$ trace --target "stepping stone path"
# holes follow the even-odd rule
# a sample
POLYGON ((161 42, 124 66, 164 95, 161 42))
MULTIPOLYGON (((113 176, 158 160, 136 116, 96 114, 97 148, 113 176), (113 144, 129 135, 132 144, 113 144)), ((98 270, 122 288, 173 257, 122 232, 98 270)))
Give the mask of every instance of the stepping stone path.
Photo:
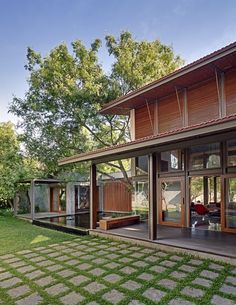
POLYGON ((189 286, 185 287, 181 292, 181 293, 191 297, 198 298, 199 298, 203 297, 204 293, 204 291, 203 290, 191 287, 187 287, 189 286))
POLYGON ((143 294, 143 296, 153 301, 154 302, 159 302, 166 294, 167 293, 160 290, 158 290, 154 288, 150 288, 146 290, 143 294))
POLYGON ((211 300, 211 304, 216 305, 235 305, 236 303, 236 302, 233 302, 233 301, 222 297, 217 295, 214 295, 212 299, 211 300))
POLYGON ((174 281, 169 279, 163 279, 159 281, 158 284, 164 287, 172 290, 176 288, 177 284, 178 283, 174 281))
POLYGON ((94 294, 106 288, 106 286, 102 284, 95 282, 93 282, 89 284, 85 287, 83 288, 86 290, 90 293, 94 294))
POLYGON ((65 305, 77 305, 77 304, 85 299, 83 296, 78 293, 74 292, 72 292, 70 293, 65 296, 61 298, 60 299, 61 302, 65 305))
POLYGON ((201 286, 209 288, 212 284, 212 281, 211 281, 207 279, 201 278, 200 277, 195 279, 192 281, 192 282, 193 285, 197 285, 196 284, 201 286))
POLYGON ((19 286, 15 288, 13 288, 9 290, 8 291, 7 293, 13 298, 17 298, 26 294, 29 292, 30 292, 30 288, 26 285, 21 285, 23 286, 19 286))
POLYGON ((124 287, 122 288, 127 289, 133 291, 138 289, 142 287, 142 285, 134 281, 130 280, 121 285, 121 287, 124 287))
POLYGON ((121 301, 125 298, 124 294, 114 289, 106 293, 102 296, 103 299, 115 305, 121 301))
POLYGON ((54 296, 58 295, 68 290, 69 288, 63 284, 62 283, 58 283, 60 284, 57 284, 45 289, 46 292, 51 295, 54 296))
POLYGON ((22 305, 51 305, 55 304, 70 305, 76 305, 80 304, 87 305, 118 304, 137 305, 156 304, 160 303, 170 305, 195 305, 199 302, 209 305, 236 305, 236 268, 232 266, 198 258, 190 258, 181 254, 166 253, 166 252, 128 244, 118 241, 110 241, 105 239, 93 237, 77 237, 72 241, 68 241, 57 244, 23 250, 13 254, 0 255, 0 287, 1 293, 0 304, 9 304, 22 305), (207 303, 203 302, 205 297, 207 303))
POLYGON ((16 302, 17 305, 30 305, 34 304, 35 305, 39 304, 42 300, 42 297, 37 293, 33 293, 35 294, 31 294, 31 295, 16 302))

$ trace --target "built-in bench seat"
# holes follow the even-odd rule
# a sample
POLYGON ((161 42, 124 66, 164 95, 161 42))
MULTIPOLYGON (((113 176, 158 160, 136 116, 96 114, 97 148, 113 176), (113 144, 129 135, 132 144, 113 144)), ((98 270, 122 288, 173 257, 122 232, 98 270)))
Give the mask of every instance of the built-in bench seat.
POLYGON ((140 221, 140 216, 138 215, 130 215, 128 216, 124 216, 115 218, 101 219, 99 222, 99 228, 103 230, 108 230, 114 228, 116 228, 133 224, 139 223, 140 221))

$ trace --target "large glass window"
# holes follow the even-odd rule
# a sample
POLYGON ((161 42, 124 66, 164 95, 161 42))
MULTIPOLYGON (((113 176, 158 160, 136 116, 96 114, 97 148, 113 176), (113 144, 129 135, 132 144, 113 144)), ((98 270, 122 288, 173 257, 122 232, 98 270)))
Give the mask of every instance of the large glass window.
POLYGON ((227 166, 231 167, 232 166, 236 166, 236 140, 231 140, 227 142, 227 166))
POLYGON ((183 155, 181 150, 170 150, 172 151, 161 152, 161 164, 160 166, 161 172, 171 172, 183 170, 183 155))
POLYGON ((148 181, 143 181, 139 180, 141 181, 134 181, 134 185, 133 183, 134 188, 132 196, 132 212, 137 215, 141 215, 140 216, 142 220, 147 220, 148 216, 149 205, 148 196, 148 181))
POLYGON ((136 158, 136 175, 147 175, 148 173, 148 156, 146 155, 144 156, 140 156, 136 158))
POLYGON ((179 224, 181 223, 182 211, 182 188, 181 181, 175 180, 171 180, 167 181, 163 181, 161 184, 161 193, 162 215, 162 221, 167 222, 171 222, 179 224))
POLYGON ((213 143, 211 144, 195 146, 191 147, 189 151, 190 158, 189 159, 189 166, 190 170, 198 170, 205 169, 220 168, 221 164, 220 159, 220 143, 213 143))
POLYGON ((236 229, 236 178, 229 178, 227 181, 227 192, 225 210, 225 220, 226 228, 232 229, 236 229))
POLYGON ((191 226, 194 228, 209 230, 221 230, 221 187, 220 177, 214 176, 198 176, 190 178, 190 202, 191 222, 191 226))

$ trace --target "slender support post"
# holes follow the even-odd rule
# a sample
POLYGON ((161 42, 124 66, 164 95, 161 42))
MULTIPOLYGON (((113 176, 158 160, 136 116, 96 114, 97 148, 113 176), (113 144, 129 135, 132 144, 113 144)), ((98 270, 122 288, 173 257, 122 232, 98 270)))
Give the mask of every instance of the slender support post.
POLYGON ((30 187, 31 195, 30 197, 31 201, 31 220, 33 221, 35 217, 35 183, 33 179, 31 182, 31 189, 30 187))
POLYGON ((149 205, 149 239, 154 240, 156 239, 157 235, 157 188, 156 169, 156 155, 157 154, 153 153, 149 155, 149 205))
POLYGON ((204 175, 203 179, 204 191, 204 204, 208 204, 208 177, 205 177, 204 175))
POLYGON ((96 165, 94 164, 92 164, 90 170, 90 229, 96 229, 97 224, 97 220, 98 202, 97 190, 96 181, 96 165))

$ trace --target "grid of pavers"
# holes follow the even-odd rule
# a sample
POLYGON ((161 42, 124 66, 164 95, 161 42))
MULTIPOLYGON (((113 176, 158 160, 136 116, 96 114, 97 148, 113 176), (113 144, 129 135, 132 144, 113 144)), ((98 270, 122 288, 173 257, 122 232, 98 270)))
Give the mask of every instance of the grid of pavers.
POLYGON ((11 254, 0 256, 0 304, 35 305, 39 304, 46 305, 74 305, 78 304, 85 305, 111 304, 130 305, 160 304, 177 305, 211 304, 216 305, 236 305, 236 268, 228 264, 224 264, 182 255, 164 252, 157 250, 96 237, 79 237, 72 241, 26 250, 11 254))

